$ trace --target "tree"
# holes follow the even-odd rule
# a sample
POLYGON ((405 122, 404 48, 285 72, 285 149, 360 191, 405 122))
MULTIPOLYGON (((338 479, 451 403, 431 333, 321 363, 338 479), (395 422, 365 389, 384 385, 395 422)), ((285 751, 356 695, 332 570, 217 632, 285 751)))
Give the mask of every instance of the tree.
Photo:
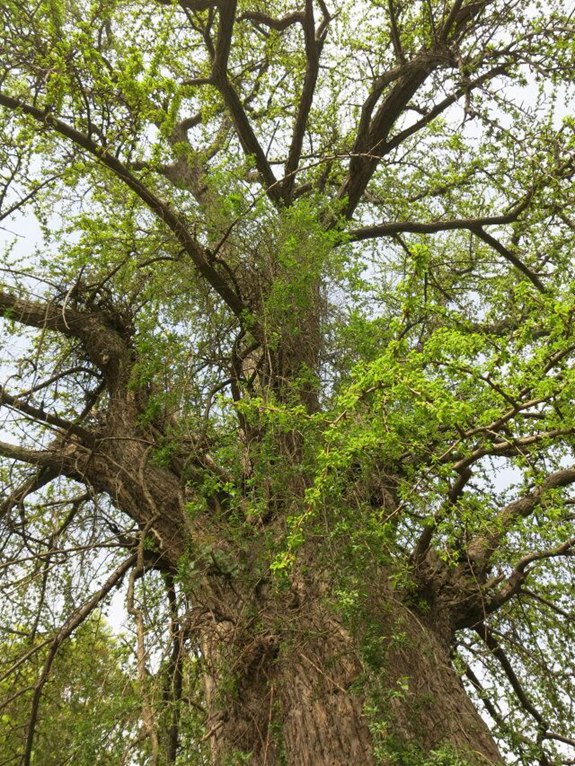
POLYGON ((129 756, 134 763, 294 764, 557 764, 573 762, 575 627, 572 596, 575 346, 572 251, 575 239, 575 120, 565 113, 575 70, 571 3, 525 4, 515 0, 270 0, 266 3, 229 0, 40 0, 32 4, 5 0, 1 13, 2 216, 8 232, 35 218, 37 239, 7 238, 0 303, 4 336, 2 475, 3 624, 18 625, 21 662, 12 662, 14 684, 34 685, 17 755, 23 766, 40 762, 42 704, 55 663, 82 625, 123 581, 133 630, 142 737, 129 756), (39 637, 49 643, 37 668, 39 637))

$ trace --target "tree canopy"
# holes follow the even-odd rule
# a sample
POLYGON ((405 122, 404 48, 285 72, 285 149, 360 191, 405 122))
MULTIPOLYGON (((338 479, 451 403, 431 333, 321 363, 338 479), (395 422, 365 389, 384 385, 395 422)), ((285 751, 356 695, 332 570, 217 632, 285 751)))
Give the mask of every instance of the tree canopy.
POLYGON ((66 732, 61 762, 88 763, 94 751, 111 764, 437 764, 509 763, 558 766, 575 760, 575 615, 573 606, 575 379, 575 119, 570 110, 575 72, 574 5, 563 0, 525 4, 519 0, 90 0, 5 0, 0 9, 0 213, 4 244, 0 291, 2 349, 0 468, 1 624, 0 735, 10 763, 47 763, 44 708, 66 732), (134 650, 130 662, 94 620, 122 584, 134 650), (80 706, 85 698, 102 714, 100 724, 80 739, 78 711, 61 712, 61 701, 80 706))

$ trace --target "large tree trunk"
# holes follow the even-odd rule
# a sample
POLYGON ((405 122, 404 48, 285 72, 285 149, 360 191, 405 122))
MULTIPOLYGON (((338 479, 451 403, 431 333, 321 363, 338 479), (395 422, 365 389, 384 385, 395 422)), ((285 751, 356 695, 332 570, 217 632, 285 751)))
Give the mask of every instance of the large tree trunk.
POLYGON ((391 588, 389 572, 365 572, 372 584, 370 598, 346 628, 330 601, 330 572, 313 565, 313 553, 302 577, 293 571, 289 587, 277 588, 266 575, 257 579, 251 572, 262 571, 257 530, 253 530, 252 546, 239 574, 226 568, 226 560, 236 560, 238 553, 216 537, 217 529, 208 513, 196 530, 188 524, 176 475, 149 462, 146 445, 137 439, 106 440, 107 454, 92 455, 84 468, 144 527, 151 521, 161 555, 160 564, 183 574, 182 586, 188 590, 192 611, 189 619, 193 634, 200 636, 199 647, 205 666, 205 689, 208 714, 206 738, 210 741, 214 766, 247 762, 256 766, 287 764, 298 766, 394 764, 393 754, 409 747, 421 755, 446 745, 481 763, 503 763, 486 726, 472 704, 448 659, 455 624, 464 624, 455 595, 461 590, 461 603, 469 610, 465 580, 453 580, 451 588, 441 587, 447 574, 438 566, 425 570, 428 610, 418 615, 402 593, 391 588), (194 570, 193 582, 187 583, 180 559, 186 549, 198 552, 197 543, 202 535, 205 548, 204 566, 194 570), (447 609, 440 594, 450 593, 447 609))
POLYGON ((207 728, 214 766, 248 763, 258 766, 341 766, 397 763, 393 755, 410 748, 417 758, 446 745, 468 757, 469 763, 503 763, 484 721, 475 710, 448 658, 455 628, 475 620, 473 608, 480 603, 464 569, 449 570, 429 554, 414 574, 428 609, 418 614, 405 594, 391 586, 393 572, 371 568, 363 574, 370 591, 351 620, 341 620, 329 594, 336 574, 310 541, 282 588, 271 582, 263 541, 267 532, 282 537, 282 527, 273 530, 275 520, 261 521, 262 529, 243 524, 243 539, 225 539, 218 518, 227 512, 214 506, 192 520, 187 516, 180 476, 170 467, 160 467, 150 460, 151 435, 144 439, 133 424, 135 418, 127 401, 107 423, 107 436, 91 452, 71 441, 62 463, 71 476, 85 477, 97 488, 104 491, 152 537, 151 563, 179 573, 193 609, 188 617, 189 635, 198 636, 198 648, 204 663, 207 728), (184 561, 189 556, 195 561, 188 580, 184 561))
POLYGON ((289 764, 295 766, 341 766, 397 763, 392 755, 408 750, 420 757, 440 747, 449 746, 473 763, 503 763, 486 725, 473 706, 450 663, 448 645, 429 624, 398 601, 386 601, 374 636, 372 620, 363 637, 353 637, 323 604, 326 599, 293 598, 269 594, 247 611, 259 616, 243 625, 224 620, 205 629, 204 649, 211 716, 210 738, 214 765, 245 762, 258 766, 289 764))

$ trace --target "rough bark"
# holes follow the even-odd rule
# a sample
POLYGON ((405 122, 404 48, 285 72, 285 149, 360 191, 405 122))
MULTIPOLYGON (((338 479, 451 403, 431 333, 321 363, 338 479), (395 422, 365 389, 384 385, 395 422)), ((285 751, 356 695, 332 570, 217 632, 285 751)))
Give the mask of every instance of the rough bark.
POLYGON ((244 626, 229 619, 205 627, 204 651, 209 688, 210 734, 214 764, 231 763, 249 753, 249 763, 259 766, 287 763, 305 766, 347 766, 351 764, 392 764, 394 754, 407 747, 424 754, 446 745, 470 758, 482 758, 481 763, 503 763, 486 725, 472 704, 449 660, 449 647, 431 625, 386 591, 377 624, 379 658, 377 667, 367 660, 365 642, 360 635, 352 635, 322 602, 305 595, 259 598, 259 619, 244 626))

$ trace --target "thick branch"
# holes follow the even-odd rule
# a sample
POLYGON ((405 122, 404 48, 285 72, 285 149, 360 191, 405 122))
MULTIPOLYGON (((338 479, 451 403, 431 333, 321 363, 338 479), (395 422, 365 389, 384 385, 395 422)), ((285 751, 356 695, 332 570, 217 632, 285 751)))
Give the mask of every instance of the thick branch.
POLYGON ((251 21, 257 24, 266 26, 277 31, 282 31, 297 23, 304 23, 305 13, 296 11, 287 14, 280 18, 274 18, 265 13, 256 11, 248 11, 243 13, 239 17, 240 20, 246 20, 251 21))
MULTIPOLYGON (((474 538, 470 543, 467 550, 467 556, 474 566, 481 569, 485 568, 491 557, 506 534, 518 519, 528 517, 537 506, 541 504, 547 492, 570 485, 575 482, 575 468, 570 468, 557 471, 551 474, 533 491, 505 506, 496 517, 493 524, 494 532, 474 538)), ((518 577, 531 560, 537 560, 538 554, 531 554, 518 564, 518 577)), ((564 552, 558 552, 553 555, 564 555, 564 552)), ((570 548, 571 541, 566 544, 570 548)))
POLYGON ((243 148, 246 154, 254 157, 257 169, 268 195, 272 201, 279 203, 281 196, 281 191, 272 169, 247 117, 245 110, 235 89, 229 80, 227 73, 227 66, 232 37, 237 1, 229 0, 222 4, 219 10, 220 23, 218 33, 218 37, 212 71, 213 82, 220 92, 228 109, 243 148))
POLYGON ((401 233, 414 233, 431 234, 454 230, 472 230, 479 227, 509 224, 517 220, 518 216, 525 210, 528 204, 528 200, 524 200, 507 214, 477 218, 440 220, 427 222, 406 221, 386 222, 351 230, 349 238, 353 241, 360 241, 383 236, 391 236, 401 233))
POLYGON ((0 456, 33 465, 54 469, 58 469, 63 468, 64 462, 64 457, 60 451, 56 450, 32 450, 18 445, 14 445, 0 440, 0 456))
POLYGON ((575 547, 575 537, 572 537, 556 547, 540 551, 531 552, 522 557, 515 567, 504 586, 492 597, 491 602, 494 609, 498 608, 509 600, 519 592, 530 571, 529 565, 542 560, 572 555, 573 550, 575 547))
POLYGON ((7 393, 1 385, 0 387, 0 406, 7 406, 20 412, 30 417, 35 421, 51 425, 70 433, 74 433, 87 443, 92 440, 92 435, 85 429, 58 416, 49 413, 40 408, 35 407, 22 400, 7 393))
POLYGON ((529 196, 523 203, 508 214, 478 218, 443 220, 427 222, 404 221, 396 222, 387 222, 355 229, 350 232, 351 241, 360 241, 385 236, 394 236, 400 233, 434 234, 447 231, 462 230, 468 230, 498 252, 533 283, 540 292, 544 292, 545 288, 537 275, 532 271, 510 250, 488 233, 484 231, 484 226, 506 225, 515 221, 528 204, 529 196))
MULTIPOLYGON (((219 4, 219 0, 178 0, 179 4, 183 9, 198 12, 206 10, 219 4)), ((158 4, 173 6, 173 0, 157 0, 158 4)))
POLYGON ((23 299, 9 293, 0 291, 0 316, 39 329, 56 331, 68 337, 73 337, 81 340, 92 362, 103 372, 111 392, 127 384, 130 360, 129 350, 126 341, 115 328, 111 327, 109 320, 103 312, 85 312, 63 305, 46 301, 23 299))
POLYGON ((291 201, 295 180, 297 168, 300 160, 302 147, 308 118, 312 104, 319 70, 319 63, 325 30, 317 40, 316 35, 313 7, 313 0, 306 0, 306 6, 304 28, 305 46, 307 62, 305 75, 287 161, 285 168, 285 176, 283 184, 283 194, 286 202, 291 201))
MULTIPOLYGON (((418 122, 389 139, 389 133, 409 102, 433 71, 441 66, 454 66, 453 56, 446 42, 454 22, 450 14, 435 46, 429 50, 423 49, 410 61, 398 67, 376 83, 364 103, 353 149, 348 176, 339 193, 340 198, 347 198, 346 215, 351 217, 361 198, 382 157, 411 135, 429 123, 461 97, 488 80, 505 71, 505 67, 501 65, 460 87, 434 107, 418 122), (379 107, 372 119, 372 113, 388 80, 390 74, 394 80, 399 79, 379 107)), ((474 21, 487 2, 483 1, 464 6, 462 15, 454 11, 457 22, 457 36, 474 21)))
POLYGON ((444 60, 444 55, 434 55, 424 52, 400 69, 404 72, 382 103, 374 117, 370 120, 371 112, 378 100, 381 86, 378 82, 374 91, 368 97, 364 105, 357 136, 352 152, 348 176, 339 193, 340 198, 347 198, 345 213, 347 217, 351 217, 380 161, 387 149, 386 140, 391 129, 411 99, 436 66, 444 60))

